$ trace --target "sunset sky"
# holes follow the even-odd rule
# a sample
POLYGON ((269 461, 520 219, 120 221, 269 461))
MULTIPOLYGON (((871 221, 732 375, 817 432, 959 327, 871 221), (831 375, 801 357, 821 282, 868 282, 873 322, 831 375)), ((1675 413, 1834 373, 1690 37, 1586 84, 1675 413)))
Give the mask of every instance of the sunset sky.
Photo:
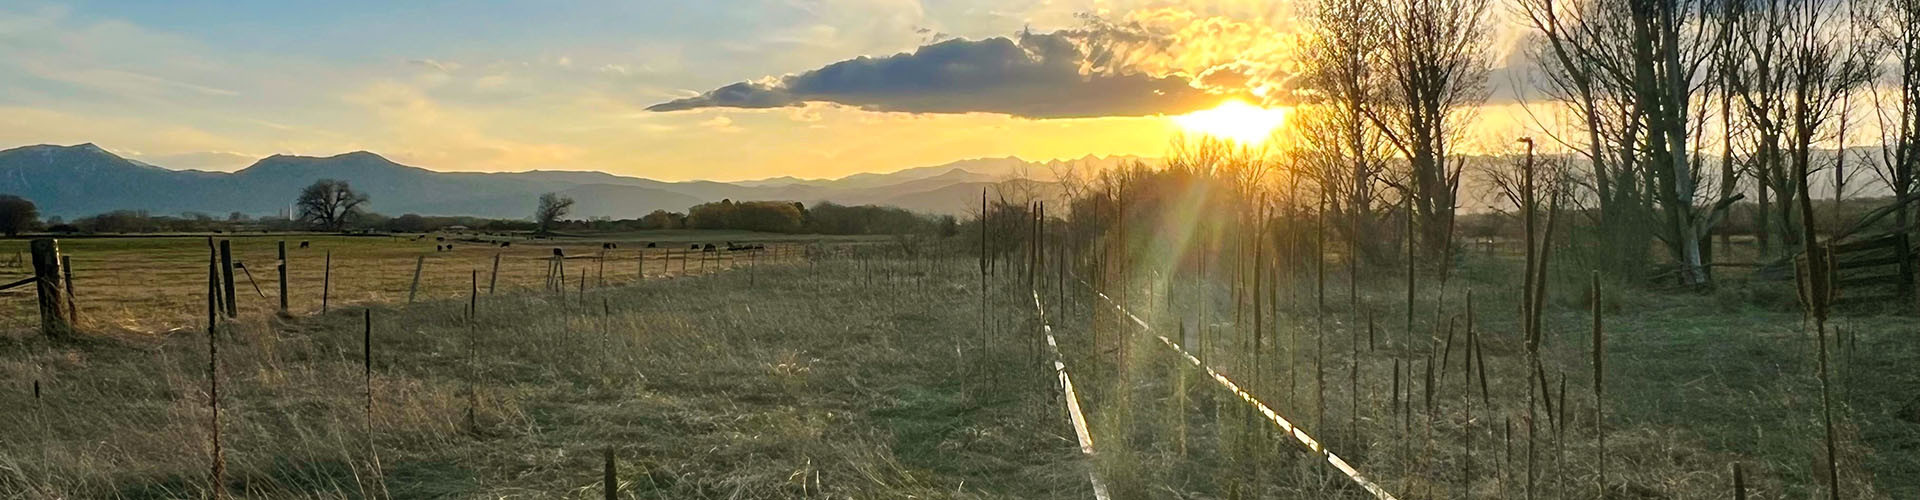
MULTIPOLYGON (((128 157, 174 168, 234 170, 270 153, 330 155, 364 148, 412 165, 448 171, 595 170, 669 180, 829 177, 1007 154, 1035 160, 1112 154, 1158 155, 1174 132, 1191 129, 1172 117, 1231 101, 1285 105, 1290 49, 1300 33, 1300 14, 1285 2, 818 0, 485 2, 175 2, 14 0, 0 5, 0 147, 91 142, 128 157)), ((1510 86, 1518 37, 1503 34, 1494 46, 1496 86, 1510 86)), ((1513 122, 1516 91, 1497 92, 1486 120, 1513 122)))

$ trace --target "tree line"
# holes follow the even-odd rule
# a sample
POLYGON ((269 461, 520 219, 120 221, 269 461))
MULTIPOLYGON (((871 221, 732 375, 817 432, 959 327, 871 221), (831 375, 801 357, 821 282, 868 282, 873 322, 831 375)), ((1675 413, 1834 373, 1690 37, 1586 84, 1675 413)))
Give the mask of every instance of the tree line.
MULTIPOLYGON (((1712 286, 1717 246, 1727 249, 1732 234, 1750 235, 1760 264, 1775 264, 1818 249, 1818 245, 1876 231, 1915 231, 1920 161, 1920 0, 1513 0, 1313 0, 1302 40, 1295 91, 1275 97, 1293 106, 1274 140, 1244 145, 1214 138, 1175 138, 1159 168, 1139 165, 1091 173, 1060 172, 1070 207, 1049 208, 1072 241, 1093 245, 1110 218, 1135 218, 1176 227, 1223 225, 1221 217, 1273 241, 1282 253, 1319 240, 1363 265, 1392 268, 1408 260, 1441 273, 1467 233, 1531 241, 1535 252, 1550 246, 1565 260, 1630 281, 1656 279, 1702 289, 1712 286), (1511 8, 1527 41, 1520 85, 1536 93, 1513 103, 1523 124, 1501 132, 1480 116, 1492 98, 1496 9, 1511 8), (1887 196, 1860 196, 1870 188, 1887 196)), ((980 208, 989 246, 1016 247, 1024 237, 1020 223, 1037 200, 1003 198, 980 208)))
POLYGON ((218 215, 195 212, 155 214, 145 210, 119 210, 68 220, 57 217, 42 221, 33 202, 14 195, 0 195, 0 232, 12 236, 22 232, 43 231, 61 234, 88 233, 177 233, 273 231, 372 232, 426 232, 459 229, 484 232, 524 232, 609 231, 679 229, 726 229, 784 233, 842 234, 898 234, 942 232, 953 235, 954 217, 919 214, 900 208, 869 205, 852 206, 823 202, 810 207, 794 201, 721 201, 696 205, 684 213, 659 210, 634 218, 569 218, 575 201, 555 193, 541 194, 531 219, 506 219, 460 216, 434 216, 414 214, 387 216, 370 211, 372 200, 345 181, 324 178, 304 188, 295 201, 293 216, 256 217, 240 212, 218 215))
MULTIPOLYGON (((1419 260, 1429 261, 1448 252, 1466 202, 1462 178, 1481 180, 1496 212, 1510 214, 1531 210, 1563 216, 1562 224, 1526 228, 1523 235, 1561 243, 1576 259, 1613 274, 1644 279, 1653 268, 1687 286, 1711 285, 1712 238, 1745 229, 1764 261, 1814 251, 1817 238, 1843 238, 1868 230, 1914 230, 1915 170, 1920 164, 1920 0, 1514 0, 1532 66, 1521 84, 1545 95, 1518 103, 1527 125, 1505 134, 1488 130, 1478 114, 1491 96, 1493 0, 1315 0, 1303 52, 1302 87, 1283 140, 1243 161, 1265 163, 1245 175, 1262 178, 1278 211, 1316 214, 1364 259, 1382 264, 1410 216, 1419 260), (1892 194, 1863 211, 1844 198, 1870 185, 1892 194), (1469 131, 1508 138, 1505 145, 1471 141, 1469 131), (1814 185, 1833 197, 1816 201, 1814 185), (1832 207, 1827 217, 1815 217, 1818 206, 1832 207)), ((1230 147, 1177 145, 1171 156, 1204 165, 1232 159, 1230 147)))

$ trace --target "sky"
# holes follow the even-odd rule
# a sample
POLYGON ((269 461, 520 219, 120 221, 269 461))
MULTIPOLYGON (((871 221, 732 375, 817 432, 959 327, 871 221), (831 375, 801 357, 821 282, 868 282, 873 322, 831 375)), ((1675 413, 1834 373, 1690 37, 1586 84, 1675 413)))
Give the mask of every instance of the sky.
MULTIPOLYGON (((1289 72, 1285 52, 1299 36, 1299 13, 1285 1, 1011 0, 446 1, 222 2, 206 1, 0 1, 0 147, 91 142, 130 158, 177 169, 237 170, 268 154, 328 155, 366 149, 410 165, 445 171, 595 170, 667 180, 737 180, 784 176, 819 178, 1009 155, 1035 160, 1101 155, 1159 155, 1182 127, 1174 117, 1235 100, 1258 103, 1276 100, 1289 72)), ((1506 66, 1518 38, 1502 35, 1494 48, 1496 66, 1506 66)), ((1494 112, 1488 120, 1514 120, 1511 112, 1494 112)))

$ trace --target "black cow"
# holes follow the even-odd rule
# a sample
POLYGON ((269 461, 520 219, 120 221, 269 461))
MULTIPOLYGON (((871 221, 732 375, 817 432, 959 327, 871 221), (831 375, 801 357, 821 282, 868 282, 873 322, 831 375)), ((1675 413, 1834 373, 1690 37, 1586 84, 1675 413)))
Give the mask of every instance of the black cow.
POLYGON ((556 257, 564 257, 564 254, 561 248, 557 247, 552 249, 552 255, 556 257))
POLYGON ((309 248, 309 241, 301 241, 299 244, 298 248, 303 249, 305 249, 309 248))
POLYGON ((505 247, 509 247, 512 243, 509 241, 501 241, 500 243, 499 241, 499 246, 505 248, 505 247))
POLYGON ((709 243, 704 245, 702 249, 703 252, 712 252, 716 251, 715 245, 709 243))
POLYGON ((692 244, 689 249, 692 250, 700 250, 701 248, 702 247, 698 244, 692 244))
POLYGON ((646 245, 646 248, 657 248, 656 244, 652 242, 648 242, 646 245))

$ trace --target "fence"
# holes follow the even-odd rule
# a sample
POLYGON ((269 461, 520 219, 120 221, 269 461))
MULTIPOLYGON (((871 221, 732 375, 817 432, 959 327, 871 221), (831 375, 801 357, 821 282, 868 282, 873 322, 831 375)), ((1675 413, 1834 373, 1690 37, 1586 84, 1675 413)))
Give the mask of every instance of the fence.
POLYGON ((1102 292, 1098 291, 1084 281, 1078 281, 1110 305, 1144 333, 1152 336, 1176 355, 1197 369, 1202 371, 1223 388, 1256 410, 1285 433, 1307 449, 1323 457, 1326 462, 1355 484, 1380 500, 1395 500, 1394 496, 1362 474, 1350 464, 1336 454, 1326 448, 1317 440, 1224 375, 1210 367, 1169 338, 1153 333, 1151 326, 1102 292))
MULTIPOLYGON (((1089 460, 1095 455, 1093 440, 1071 379, 1068 373, 1043 307, 1037 290, 1032 290, 1034 305, 1052 361, 1069 419, 1081 451, 1089 460)), ((1111 498, 1108 489, 1095 470, 1089 470, 1089 478, 1097 500, 1107 500, 1111 498)))
MULTIPOLYGON (((32 247, 32 257, 22 252, 20 272, 0 278, 0 291, 17 295, 0 308, 0 318, 19 322, 8 329, 29 330, 55 336, 68 334, 79 323, 80 305, 90 304, 86 319, 90 327, 152 332, 191 328, 200 322, 191 311, 207 291, 178 276, 206 264, 210 252, 217 279, 220 312, 227 317, 260 314, 292 316, 326 312, 352 304, 398 303, 459 297, 468 292, 470 274, 477 272, 485 293, 518 289, 541 290, 542 267, 552 264, 547 246, 486 247, 463 245, 459 252, 443 247, 428 252, 398 239, 360 237, 286 241, 268 237, 217 239, 202 237, 152 238, 136 245, 119 244, 127 239, 64 242, 49 238, 16 243, 22 250, 32 247), (74 294, 76 280, 84 290, 74 294)), ((750 267, 801 257, 803 250, 797 243, 712 248, 581 249, 590 242, 566 242, 566 277, 545 274, 549 282, 564 279, 569 297, 576 289, 750 267)))
MULTIPOLYGON (((1860 240, 1833 245, 1829 248, 1833 258, 1835 304, 1899 300, 1911 297, 1914 291, 1914 256, 1906 232, 1895 232, 1860 240)), ((1804 267, 1804 257, 1798 261, 1804 267)))

